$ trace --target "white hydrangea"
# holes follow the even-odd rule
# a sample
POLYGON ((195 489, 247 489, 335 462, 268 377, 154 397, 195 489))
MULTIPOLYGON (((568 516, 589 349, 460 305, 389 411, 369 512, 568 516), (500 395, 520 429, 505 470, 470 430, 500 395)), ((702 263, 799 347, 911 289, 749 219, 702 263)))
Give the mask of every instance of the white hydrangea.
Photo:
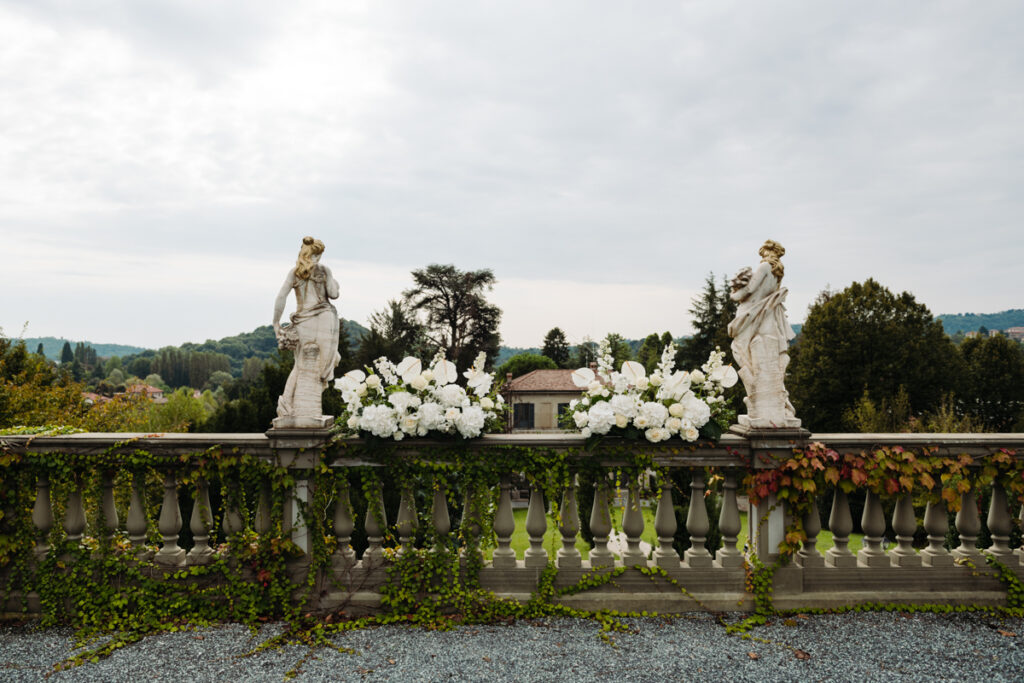
POLYGON ((478 405, 471 405, 464 408, 454 422, 460 434, 466 438, 472 438, 480 435, 485 423, 486 417, 483 410, 478 405))
POLYGON ((418 411, 419 425, 424 432, 441 429, 444 423, 444 410, 437 402, 424 402, 420 407, 418 411))
POLYGON ((615 422, 614 414, 612 408, 606 401, 601 401, 590 407, 589 414, 588 425, 592 432, 599 434, 606 434, 615 422))
POLYGON ((640 418, 644 419, 648 427, 659 427, 663 426, 665 421, 668 417, 668 409, 662 404, 658 402, 646 402, 642 404, 634 421, 640 418))
POLYGON ((459 407, 469 404, 469 399, 464 389, 460 386, 454 384, 450 384, 438 388, 434 391, 434 395, 441 404, 447 407, 459 407))
POLYGON ((409 410, 418 408, 421 403, 421 399, 407 392, 395 392, 388 395, 388 400, 395 408, 400 413, 405 413, 409 410))
POLYGON ((384 405, 371 405, 365 407, 359 420, 359 429, 365 431, 382 438, 389 438, 396 432, 397 428, 396 412, 391 407, 384 405))
POLYGON ((637 398, 633 395, 615 395, 610 398, 609 403, 614 413, 632 419, 637 413, 637 398))

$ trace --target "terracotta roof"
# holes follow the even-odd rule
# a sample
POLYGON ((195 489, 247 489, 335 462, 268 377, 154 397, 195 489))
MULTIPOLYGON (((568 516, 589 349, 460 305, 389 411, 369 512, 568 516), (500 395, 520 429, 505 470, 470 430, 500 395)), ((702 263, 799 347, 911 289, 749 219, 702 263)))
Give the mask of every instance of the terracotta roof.
POLYGON ((515 392, 566 392, 580 395, 581 391, 572 381, 571 377, 573 370, 569 369, 537 369, 512 380, 505 386, 509 390, 515 392))

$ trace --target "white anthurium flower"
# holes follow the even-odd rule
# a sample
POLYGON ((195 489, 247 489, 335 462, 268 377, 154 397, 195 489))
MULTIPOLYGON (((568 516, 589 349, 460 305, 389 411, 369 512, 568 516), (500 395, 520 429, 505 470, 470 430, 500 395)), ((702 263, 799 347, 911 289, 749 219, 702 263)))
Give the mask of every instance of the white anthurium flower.
POLYGON ((595 373, 589 368, 580 368, 572 372, 571 377, 572 380, 575 385, 580 388, 588 388, 591 383, 595 381, 595 373))
POLYGON ((396 367, 397 372, 405 383, 411 383, 413 379, 421 374, 422 368, 422 364, 419 359, 412 357, 405 357, 396 367))
POLYGON ((455 364, 447 360, 441 360, 433 369, 433 377, 437 383, 442 385, 447 384, 451 384, 457 381, 458 375, 455 364))
POLYGON ((689 388, 692 375, 683 371, 676 371, 664 379, 660 388, 660 394, 671 397, 683 395, 689 388))
POLYGON ((336 380, 335 384, 338 389, 342 391, 352 391, 361 383, 365 380, 366 376, 364 372, 358 369, 350 371, 337 380, 336 380))
POLYGON ((712 381, 719 383, 724 388, 729 388, 735 385, 738 380, 738 375, 735 369, 730 365, 724 365, 716 368, 712 372, 710 377, 712 381))
POLYGON ((626 379, 628 383, 634 386, 637 386, 640 380, 646 377, 646 371, 643 365, 635 361, 626 361, 622 364, 621 373, 626 379))

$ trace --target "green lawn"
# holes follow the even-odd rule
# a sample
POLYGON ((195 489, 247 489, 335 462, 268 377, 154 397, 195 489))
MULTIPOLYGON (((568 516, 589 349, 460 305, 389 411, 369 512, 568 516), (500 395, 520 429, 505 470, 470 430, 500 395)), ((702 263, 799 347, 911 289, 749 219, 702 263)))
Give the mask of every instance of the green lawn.
MULTIPOLYGON (((511 540, 511 545, 518 559, 523 559, 525 551, 529 546, 529 538, 525 528, 527 509, 514 509, 515 524, 516 528, 511 540)), ((561 545, 561 535, 553 521, 548 517, 548 529, 544 537, 544 547, 548 552, 549 558, 553 559, 561 545)), ((645 527, 641 539, 653 546, 657 546, 657 539, 654 527, 654 509, 644 508, 645 527)), ((817 549, 823 553, 832 546, 832 534, 826 530, 821 530, 817 540, 817 549)), ((742 549, 747 540, 747 515, 741 512, 742 527, 738 539, 737 547, 742 549)), ((850 551, 855 553, 862 547, 862 534, 851 534, 849 546, 850 551)), ((579 537, 575 545, 585 560, 589 557, 589 545, 579 537)), ((621 509, 612 507, 613 528, 621 530, 621 509)))

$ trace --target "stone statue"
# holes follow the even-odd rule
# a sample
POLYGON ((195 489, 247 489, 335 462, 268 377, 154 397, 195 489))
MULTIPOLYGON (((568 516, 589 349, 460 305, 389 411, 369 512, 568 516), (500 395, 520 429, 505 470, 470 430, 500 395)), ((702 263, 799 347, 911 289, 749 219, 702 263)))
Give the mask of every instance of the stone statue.
POLYGON ((303 240, 295 267, 291 269, 286 277, 275 302, 273 318, 273 326, 280 348, 294 350, 295 363, 278 402, 277 417, 273 422, 273 428, 327 428, 334 418, 322 415, 322 392, 333 378, 335 368, 340 361, 338 350, 339 332, 339 319, 337 311, 329 299, 338 299, 339 285, 328 268, 319 262, 325 248, 323 242, 307 236, 303 240), (280 325, 280 320, 290 290, 295 292, 298 309, 290 316, 291 324, 280 325))
POLYGON ((754 429, 799 428, 801 423, 797 418, 784 385, 785 370, 789 361, 788 350, 789 340, 795 336, 786 318, 784 303, 788 290, 779 286, 785 270, 780 260, 786 250, 777 242, 768 239, 758 251, 763 260, 755 269, 743 268, 732 281, 731 299, 738 303, 736 315, 728 327, 733 355, 740 368, 738 373, 746 390, 747 415, 738 416, 739 426, 754 429))

